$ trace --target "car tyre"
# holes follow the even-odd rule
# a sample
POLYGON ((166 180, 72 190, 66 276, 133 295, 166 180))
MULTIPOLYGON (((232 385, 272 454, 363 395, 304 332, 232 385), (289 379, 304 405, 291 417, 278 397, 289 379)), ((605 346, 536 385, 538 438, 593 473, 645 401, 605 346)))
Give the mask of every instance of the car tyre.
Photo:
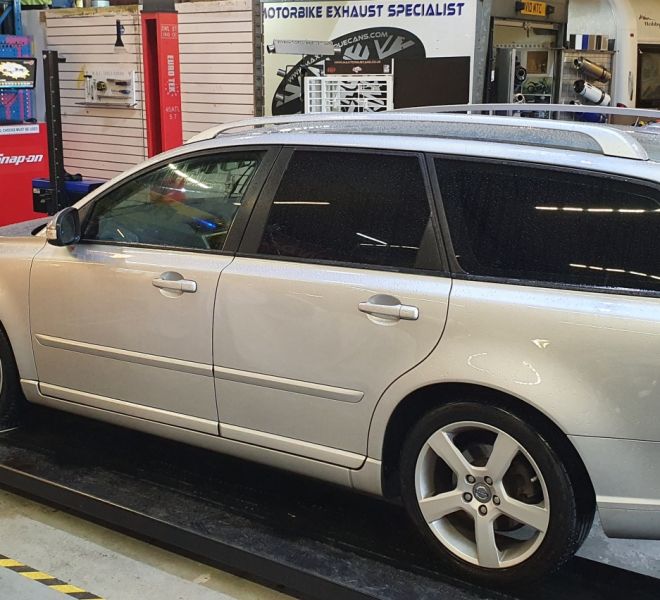
POLYGON ((410 516, 424 538, 432 545, 443 568, 473 582, 500 587, 513 585, 542 577, 563 565, 579 548, 590 526, 589 511, 581 515, 571 478, 559 455, 540 432, 508 409, 478 402, 456 402, 439 407, 426 414, 411 430, 402 449, 400 467, 402 499, 410 516))
POLYGON ((18 370, 11 345, 4 330, 0 326, 0 430, 6 429, 17 426, 24 420, 27 410, 27 404, 21 388, 18 370))

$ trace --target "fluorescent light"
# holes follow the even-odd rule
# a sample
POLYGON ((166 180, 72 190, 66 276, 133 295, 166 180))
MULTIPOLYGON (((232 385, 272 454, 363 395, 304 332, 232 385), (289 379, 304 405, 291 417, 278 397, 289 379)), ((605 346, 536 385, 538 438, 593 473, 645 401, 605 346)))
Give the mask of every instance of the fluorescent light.
POLYGON ((210 189, 212 187, 197 180, 183 172, 174 165, 170 163, 168 166, 176 174, 192 184, 205 189, 210 189))

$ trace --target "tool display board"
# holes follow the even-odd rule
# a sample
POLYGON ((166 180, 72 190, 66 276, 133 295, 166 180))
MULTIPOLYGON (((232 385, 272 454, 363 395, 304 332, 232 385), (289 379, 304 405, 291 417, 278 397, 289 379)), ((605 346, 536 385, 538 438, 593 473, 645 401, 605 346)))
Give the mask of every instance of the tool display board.
POLYGON ((81 104, 89 106, 122 107, 134 107, 137 103, 136 95, 135 70, 93 70, 85 72, 85 100, 81 104))

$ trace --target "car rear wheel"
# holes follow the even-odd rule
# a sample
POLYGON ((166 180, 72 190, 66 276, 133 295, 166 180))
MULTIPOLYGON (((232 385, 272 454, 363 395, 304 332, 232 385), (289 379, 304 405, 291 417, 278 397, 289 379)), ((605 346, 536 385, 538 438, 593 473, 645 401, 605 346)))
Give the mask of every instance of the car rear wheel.
POLYGON ((452 571, 478 582, 494 585, 506 585, 537 578, 557 568, 572 556, 581 543, 585 524, 580 516, 571 479, 561 459, 544 437, 529 424, 504 408, 472 402, 461 402, 442 406, 425 415, 411 431, 404 445, 401 457, 402 496, 407 510, 423 535, 434 547, 441 562, 452 571))
POLYGON ((24 417, 26 412, 27 403, 22 393, 18 371, 11 346, 4 330, 0 326, 0 430, 14 427, 20 423, 24 417))

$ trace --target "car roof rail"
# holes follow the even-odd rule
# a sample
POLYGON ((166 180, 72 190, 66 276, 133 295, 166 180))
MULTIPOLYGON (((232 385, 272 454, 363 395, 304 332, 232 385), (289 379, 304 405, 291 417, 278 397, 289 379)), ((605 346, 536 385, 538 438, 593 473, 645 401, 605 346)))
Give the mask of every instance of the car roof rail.
MULTIPOLYGON (((341 113, 337 112, 258 117, 227 123, 210 128, 192 137, 187 143, 214 139, 222 134, 241 129, 291 125, 303 125, 307 123, 386 122, 426 122, 458 124, 462 123, 471 124, 508 126, 517 125, 538 130, 555 131, 570 131, 586 135, 599 146, 603 155, 640 160, 648 160, 648 154, 641 144, 623 130, 600 124, 542 118, 527 118, 519 116, 520 112, 579 113, 592 112, 591 108, 598 108, 597 113, 639 119, 660 119, 660 111, 570 105, 518 104, 470 104, 464 105, 434 106, 400 109, 392 111, 363 113, 341 113), (513 121, 511 117, 517 117, 519 121, 513 121)), ((517 143, 512 139, 510 143, 517 143)))
POLYGON ((490 104, 436 105, 397 109, 392 112, 412 112, 422 114, 460 113, 480 113, 485 114, 506 113, 506 116, 521 116, 521 113, 538 112, 547 113, 551 115, 560 116, 568 114, 596 114, 614 117, 623 117, 634 118, 638 121, 660 121, 660 110, 591 105, 569 104, 501 103, 490 103, 490 104))

